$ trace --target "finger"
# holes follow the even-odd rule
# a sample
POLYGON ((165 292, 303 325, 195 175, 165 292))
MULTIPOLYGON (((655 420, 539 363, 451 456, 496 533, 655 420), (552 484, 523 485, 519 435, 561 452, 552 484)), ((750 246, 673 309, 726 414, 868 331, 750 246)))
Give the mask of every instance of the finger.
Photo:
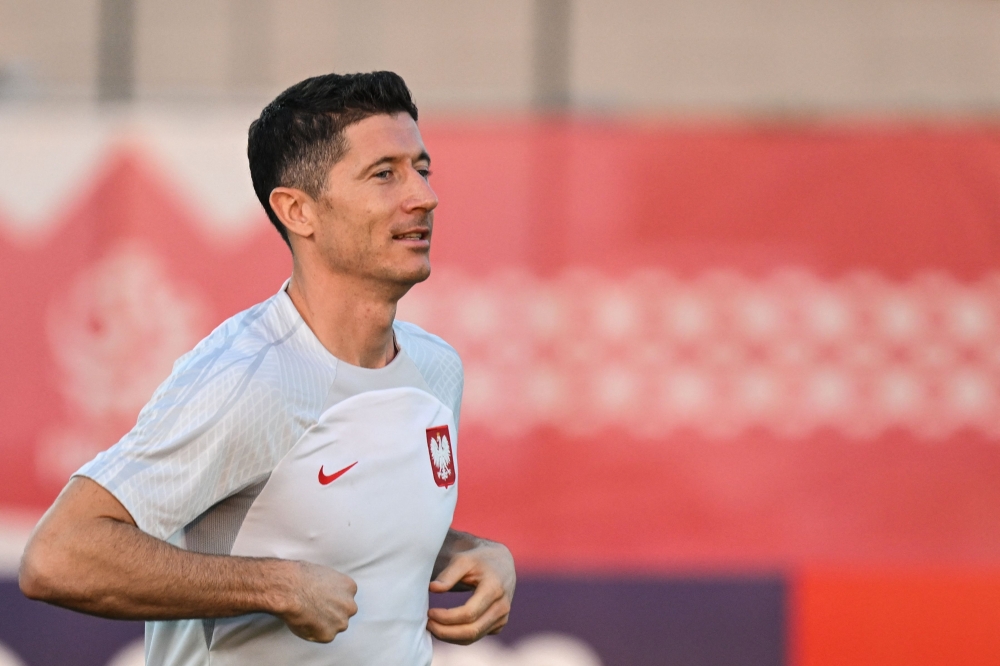
POLYGON ((428 621, 427 628, 435 638, 447 642, 465 645, 476 641, 490 633, 498 633, 506 623, 509 616, 509 606, 502 602, 496 602, 479 619, 474 622, 456 625, 443 624, 432 619, 428 621))
POLYGON ((475 590, 476 585, 461 581, 449 587, 444 584, 437 581, 431 581, 429 590, 434 593, 461 592, 470 592, 475 590))
POLYGON ((498 634, 505 627, 508 622, 509 618, 509 606, 507 611, 501 616, 499 620, 495 621, 487 630, 487 634, 498 634))
POLYGON ((502 585, 483 583, 477 587, 472 596, 461 606, 453 608, 433 608, 428 610, 428 616, 436 622, 446 625, 454 625, 474 623, 481 618, 492 605, 504 597, 502 585))
POLYGON ((435 593, 446 592, 453 588, 462 581, 468 574, 472 572, 474 565, 474 561, 468 558, 462 557, 457 557, 444 569, 430 585, 430 590, 435 593))
POLYGON ((328 643, 332 641, 339 632, 335 629, 322 627, 310 626, 298 626, 294 627, 290 626, 289 627, 293 634, 307 641, 319 643, 328 643))

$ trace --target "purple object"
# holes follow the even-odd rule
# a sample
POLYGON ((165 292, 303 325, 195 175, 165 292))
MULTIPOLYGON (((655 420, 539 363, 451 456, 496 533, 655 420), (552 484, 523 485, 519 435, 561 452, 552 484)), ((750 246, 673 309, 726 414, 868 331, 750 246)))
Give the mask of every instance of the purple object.
MULTIPOLYGON (((543 577, 538 575, 520 577, 510 624, 499 637, 506 643, 516 643, 519 639, 540 632, 555 632, 580 638, 599 654, 605 666, 783 666, 786 662, 787 585, 780 577, 656 578, 543 577)), ((0 580, 0 641, 30 666, 69 664, 76 666, 105 666, 120 649, 143 635, 143 623, 106 620, 68 611, 24 598, 14 580, 0 580)), ((468 594, 431 595, 433 605, 459 605, 468 594)))

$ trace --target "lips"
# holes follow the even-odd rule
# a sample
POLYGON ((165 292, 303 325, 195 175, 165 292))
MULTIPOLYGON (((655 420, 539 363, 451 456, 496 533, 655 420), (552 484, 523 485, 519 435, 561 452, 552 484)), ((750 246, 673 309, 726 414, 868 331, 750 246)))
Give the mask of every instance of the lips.
POLYGON ((423 241, 428 240, 430 234, 430 230, 426 228, 421 228, 417 229, 410 229, 392 236, 393 240, 414 241, 423 241))

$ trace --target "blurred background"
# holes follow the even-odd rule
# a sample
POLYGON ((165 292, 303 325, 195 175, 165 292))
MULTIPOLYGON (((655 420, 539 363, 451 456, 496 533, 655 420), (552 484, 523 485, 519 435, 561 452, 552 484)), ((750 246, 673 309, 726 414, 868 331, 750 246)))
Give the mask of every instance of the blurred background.
POLYGON ((512 623, 498 639, 468 648, 439 647, 436 666, 1000 664, 1000 120, 1000 3, 995 0, 450 0, 0 0, 0 417, 0 666, 64 664, 131 666, 142 663, 141 625, 85 617, 23 600, 13 577, 28 531, 76 468, 122 436, 175 359, 226 317, 274 293, 291 270, 288 253, 254 199, 245 158, 246 126, 278 91, 312 74, 390 69, 403 75, 415 95, 439 197, 432 278, 403 299, 399 315, 447 338, 463 355, 467 376, 460 441, 462 486, 455 526, 508 543, 520 566, 512 623))

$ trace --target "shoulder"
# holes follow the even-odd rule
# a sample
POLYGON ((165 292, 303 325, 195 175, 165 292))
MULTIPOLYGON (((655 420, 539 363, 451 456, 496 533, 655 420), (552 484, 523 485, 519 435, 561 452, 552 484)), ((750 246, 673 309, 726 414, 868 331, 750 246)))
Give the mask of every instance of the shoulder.
POLYGON ((459 415, 464 383, 464 372, 462 362, 459 355, 454 348, 438 336, 429 333, 412 323, 398 321, 393 324, 399 345, 414 364, 433 394, 453 411, 457 423, 459 415))
POLYGON ((237 376, 247 369, 257 371, 267 364, 281 363, 297 356, 309 356, 311 351, 303 347, 296 338, 305 324, 300 317, 291 317, 277 296, 266 300, 225 320, 189 352, 178 359, 174 366, 173 375, 194 375, 203 380, 218 376, 237 376), (215 373, 205 372, 207 368, 215 369, 215 373))
POLYGON ((154 402, 161 393, 183 389, 189 398, 199 397, 205 399, 220 395, 214 391, 205 392, 197 389, 228 384, 257 374, 280 333, 267 325, 266 316, 270 301, 265 301, 226 320, 188 352, 177 360, 170 375, 154 396, 154 402))
POLYGON ((393 326, 400 345, 414 361, 419 366, 423 364, 441 363, 449 366, 453 365, 460 369, 462 365, 461 358, 455 349, 439 336, 429 333, 413 323, 396 321, 393 326))
POLYGON ((395 320, 393 324, 394 331, 402 344, 404 339, 420 346, 428 346, 440 353, 446 353, 458 357, 458 354, 454 348, 442 338, 423 329, 419 326, 413 323, 399 320, 395 320))
POLYGON ((303 377, 301 358, 305 353, 295 343, 294 337, 301 323, 283 316, 274 299, 268 299, 226 320, 176 363, 170 375, 157 390, 141 414, 136 428, 141 432, 155 427, 160 436, 186 429, 196 424, 224 424, 231 417, 259 428, 261 419, 266 419, 277 425, 287 414, 302 411, 288 408, 291 402, 321 403, 326 383, 318 376, 315 381, 306 381, 317 372, 308 373, 303 377))
POLYGON ((297 321, 284 321, 275 298, 271 298, 232 316, 224 321, 189 352, 177 360, 175 370, 189 366, 224 358, 233 362, 260 352, 264 348, 278 345, 293 334, 297 321))
POLYGON ((124 503, 143 530, 165 538, 213 504, 268 474, 319 412, 330 383, 330 376, 300 362, 308 353, 295 347, 296 322, 276 316, 266 301, 228 319, 176 363, 173 370, 140 413, 136 426, 117 443, 78 471, 101 484, 124 503))

